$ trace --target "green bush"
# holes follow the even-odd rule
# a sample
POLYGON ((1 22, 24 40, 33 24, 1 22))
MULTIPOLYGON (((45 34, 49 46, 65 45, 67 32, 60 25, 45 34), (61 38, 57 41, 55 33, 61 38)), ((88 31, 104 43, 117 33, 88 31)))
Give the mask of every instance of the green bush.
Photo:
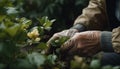
POLYGON ((83 8, 87 6, 89 0, 68 0, 70 1, 66 0, 6 0, 3 2, 8 1, 10 1, 7 3, 12 3, 14 6, 14 8, 8 8, 10 9, 9 12, 10 10, 9 14, 11 14, 11 12, 13 13, 17 13, 17 17, 26 17, 32 19, 36 24, 36 18, 44 16, 48 16, 51 19, 56 19, 56 21, 53 25, 52 27, 53 27, 52 31, 53 33, 64 29, 68 28, 72 26, 74 21, 78 15, 80 15, 83 8), (58 26, 60 27, 55 27, 58 26))
POLYGON ((52 42, 51 44, 51 48, 47 47, 46 42, 49 38, 50 36, 48 33, 52 34, 53 33, 56 31, 60 31, 61 30, 69 27, 72 25, 73 21, 81 12, 82 8, 86 6, 88 2, 88 0, 68 0, 70 1, 62 0, 0 0, 0 9, 1 7, 0 14, 0 69, 102 69, 118 69, 120 68, 119 66, 115 67, 110 66, 100 67, 100 61, 99 59, 89 58, 85 58, 77 56, 73 56, 72 58, 74 59, 68 58, 66 59, 60 52, 60 46, 68 39, 70 39, 67 37, 63 37, 59 39, 52 42), (50 49, 52 51, 48 54, 46 54, 46 49, 50 49), (50 21, 47 16, 49 16, 50 17, 50 21), (60 26, 56 28, 57 25, 59 25, 60 26), (54 19, 56 19, 56 23, 55 21, 54 19), (49 30, 53 29, 52 31, 49 30), (57 30, 53 30, 54 29, 56 29, 57 30), (69 24, 70 22, 70 26, 69 24))

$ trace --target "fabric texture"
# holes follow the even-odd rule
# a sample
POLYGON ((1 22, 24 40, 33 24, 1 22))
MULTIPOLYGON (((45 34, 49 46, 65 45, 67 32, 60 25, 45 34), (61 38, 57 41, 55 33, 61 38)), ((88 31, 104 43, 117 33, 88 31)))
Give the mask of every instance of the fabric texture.
MULTIPOLYGON (((83 25, 88 30, 99 30, 103 31, 101 30, 106 31, 109 27, 109 21, 112 21, 108 19, 111 17, 108 18, 108 14, 106 13, 108 13, 106 7, 107 9, 106 2, 108 0, 90 0, 88 7, 87 7, 84 9, 83 10, 82 14, 75 20, 74 25, 79 24, 83 25)), ((120 53, 120 27, 116 28, 115 27, 112 31, 112 47, 113 47, 115 52, 118 53, 120 53)), ((113 24, 115 23, 115 24, 119 25, 119 22, 116 23, 115 21, 113 24)), ((111 11, 110 9, 109 11, 111 11)))
POLYGON ((102 50, 102 51, 107 52, 114 52, 114 50, 112 46, 112 32, 109 32, 105 31, 101 33, 101 44, 100 42, 102 50))
POLYGON ((101 66, 111 65, 114 66, 120 66, 120 54, 114 53, 103 53, 103 55, 101 59, 101 66))
POLYGON ((74 24, 80 23, 80 24, 85 26, 87 30, 103 30, 107 29, 108 25, 108 20, 106 11, 105 7, 106 9, 106 5, 105 0, 90 0, 88 7, 87 7, 84 9, 83 10, 81 15, 79 16, 78 17, 75 21, 74 24))
POLYGON ((80 24, 78 24, 74 25, 71 29, 76 29, 80 32, 85 31, 86 30, 85 26, 84 26, 80 24))

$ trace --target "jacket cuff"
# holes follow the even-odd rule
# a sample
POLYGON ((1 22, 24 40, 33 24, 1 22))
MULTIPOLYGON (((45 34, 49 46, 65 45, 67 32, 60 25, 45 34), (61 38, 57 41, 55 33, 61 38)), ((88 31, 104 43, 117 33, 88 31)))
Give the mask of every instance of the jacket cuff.
POLYGON ((80 32, 85 31, 86 30, 84 26, 80 24, 76 24, 72 27, 70 28, 72 29, 76 29, 80 32))
POLYGON ((109 32, 105 31, 101 33, 101 45, 102 51, 107 52, 114 52, 114 50, 112 46, 112 32, 109 32))

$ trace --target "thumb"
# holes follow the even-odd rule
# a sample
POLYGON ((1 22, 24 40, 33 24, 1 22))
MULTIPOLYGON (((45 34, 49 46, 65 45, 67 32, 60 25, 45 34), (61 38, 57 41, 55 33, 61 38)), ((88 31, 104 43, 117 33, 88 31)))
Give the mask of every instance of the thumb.
POLYGON ((55 40, 59 39, 60 35, 59 34, 54 34, 49 40, 48 39, 47 46, 51 46, 50 45, 53 40, 55 40))

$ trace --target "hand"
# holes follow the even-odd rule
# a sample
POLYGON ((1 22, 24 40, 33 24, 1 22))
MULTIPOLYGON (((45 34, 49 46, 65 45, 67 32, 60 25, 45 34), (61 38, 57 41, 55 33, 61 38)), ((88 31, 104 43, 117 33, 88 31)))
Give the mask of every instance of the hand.
POLYGON ((70 39, 61 46, 61 52, 65 54, 73 56, 71 55, 79 55, 85 57, 89 57, 94 55, 100 51, 101 51, 100 42, 100 36, 101 32, 99 31, 87 31, 85 32, 77 33, 70 39))
POLYGON ((67 29, 69 30, 65 30, 61 32, 56 33, 51 37, 47 43, 48 48, 49 47, 46 53, 50 53, 51 47, 50 45, 53 40, 55 40, 59 39, 59 38, 64 36, 71 37, 76 33, 79 31, 75 29, 67 29))

